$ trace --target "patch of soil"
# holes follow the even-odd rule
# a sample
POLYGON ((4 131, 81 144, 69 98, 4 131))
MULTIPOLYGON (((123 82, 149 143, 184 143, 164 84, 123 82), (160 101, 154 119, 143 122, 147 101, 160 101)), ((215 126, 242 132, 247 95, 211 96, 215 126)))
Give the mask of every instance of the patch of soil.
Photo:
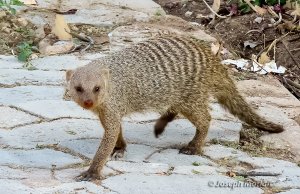
POLYGON ((39 41, 35 37, 35 32, 36 28, 34 25, 27 21, 22 18, 19 18, 18 16, 10 14, 9 12, 5 12, 0 10, 3 15, 0 18, 0 55, 5 55, 12 54, 12 50, 16 50, 17 46, 21 43, 25 42, 31 44, 35 44, 39 41))
MULTIPOLYGON (((205 30, 206 30, 215 37, 221 39, 225 47, 238 57, 250 59, 253 54, 258 55, 264 48, 269 46, 275 39, 280 37, 285 33, 275 27, 267 27, 272 17, 269 15, 265 15, 262 19, 261 24, 254 21, 259 16, 255 13, 251 13, 247 14, 234 16, 223 19, 216 18, 214 24, 209 24, 211 19, 203 16, 209 16, 211 13, 205 4, 201 1, 185 0, 155 0, 155 2, 161 5, 168 14, 174 15, 191 22, 196 22, 205 26, 205 30), (244 45, 245 41, 249 41, 255 43, 257 46, 253 48, 244 45), (257 30, 251 32, 250 30, 257 30)), ((293 60, 282 43, 278 42, 274 51, 269 52, 270 57, 275 59, 276 63, 287 68, 287 72, 283 76, 297 83, 300 83, 300 32, 292 32, 282 40, 284 40, 288 48, 296 61, 293 60)), ((226 7, 230 6, 221 0, 221 7, 219 13, 221 15, 229 15, 226 7)), ((300 87, 298 93, 293 90, 294 88, 287 87, 285 81, 281 81, 296 97, 300 98, 300 87)), ((293 19, 288 15, 283 15, 283 18, 290 21, 293 19)), ((211 0, 207 0, 208 4, 212 5, 213 1, 211 0)))

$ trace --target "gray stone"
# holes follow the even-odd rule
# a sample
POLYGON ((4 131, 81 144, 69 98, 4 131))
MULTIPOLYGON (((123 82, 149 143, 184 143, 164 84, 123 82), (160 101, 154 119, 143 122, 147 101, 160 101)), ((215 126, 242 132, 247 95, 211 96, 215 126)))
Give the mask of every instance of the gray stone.
POLYGON ((229 121, 212 120, 210 124, 210 126, 208 134, 206 141, 208 141, 214 139, 225 141, 235 142, 239 142, 240 134, 240 132, 242 128, 242 124, 240 123, 229 121))
POLYGON ((30 112, 41 116, 49 119, 66 118, 82 118, 95 119, 97 118, 92 112, 85 110, 75 103, 76 102, 70 101, 65 101, 61 99, 62 100, 39 100, 22 103, 18 104, 17 107, 30 112))
POLYGON ((70 55, 64 55, 60 56, 50 56, 42 58, 39 58, 31 61, 32 65, 41 70, 63 70, 74 69, 78 67, 83 66, 90 62, 89 60, 79 60, 76 56, 70 55))
POLYGON ((164 163, 168 164, 172 166, 192 166, 195 162, 200 165, 208 165, 213 166, 216 164, 215 163, 201 156, 195 155, 191 155, 179 154, 178 150, 172 149, 168 149, 154 154, 147 160, 150 162, 160 163, 164 163))
POLYGON ((101 58, 107 55, 109 53, 87 53, 87 54, 80 56, 78 56, 79 59, 84 60, 96 60, 101 58))
POLYGON ((62 87, 52 86, 17 86, 19 87, 7 88, 0 88, 0 104, 5 105, 15 105, 31 101, 42 100, 57 100, 62 99, 64 93, 64 89, 62 87))
POLYGON ((143 145, 135 144, 128 144, 126 150, 126 151, 123 158, 119 159, 122 160, 129 161, 140 162, 144 161, 146 158, 147 157, 155 151, 158 150, 152 147, 143 145))
POLYGON ((72 193, 81 194, 92 193, 107 194, 111 194, 115 193, 108 190, 91 182, 75 182, 73 183, 64 183, 60 185, 52 187, 47 187, 35 189, 35 193, 52 193, 67 194, 72 193))
POLYGON ((285 191, 283 192, 278 193, 280 194, 299 194, 300 193, 300 189, 292 189, 290 190, 285 191))
MULTIPOLYGON (((84 172, 88 170, 89 167, 86 167, 82 168, 71 168, 60 170, 56 170, 55 173, 54 178, 60 182, 61 183, 70 183, 75 181, 75 177, 79 175, 79 174, 84 172)), ((119 173, 117 173, 117 172, 108 167, 104 166, 101 172, 101 175, 105 178, 110 177, 108 176, 113 176, 119 173)))
POLYGON ((218 175, 222 173, 226 172, 226 169, 219 167, 218 168, 216 167, 205 165, 201 165, 200 163, 200 166, 176 166, 172 172, 174 174, 194 175, 200 175, 198 176, 207 175, 218 175))
POLYGON ((54 165, 59 168, 59 167, 63 167, 68 165, 80 163, 82 162, 82 160, 73 156, 60 152, 48 149, 45 149, 41 150, 25 150, 27 151, 21 150, 0 150, 0 154, 1 156, 0 161, 0 165, 14 165, 27 167, 44 168, 50 168, 54 165))
POLYGON ((259 193, 263 193, 263 190, 253 187, 249 188, 237 187, 230 188, 230 184, 231 185, 238 183, 234 180, 224 176, 212 175, 196 176, 192 176, 173 174, 169 176, 165 176, 152 174, 147 176, 143 174, 132 173, 128 173, 117 176, 111 177, 102 181, 102 185, 122 194, 129 194, 152 193, 161 194, 172 193, 176 194, 183 193, 196 194, 203 193, 210 194, 223 193, 246 194, 259 193), (223 183, 229 185, 229 187, 217 187, 218 183, 223 183), (211 186, 207 185, 210 184, 211 186))
POLYGON ((225 158, 236 158, 241 157, 239 158, 249 157, 247 154, 241 151, 231 148, 220 145, 211 145, 207 147, 204 147, 204 155, 209 157, 210 158, 214 160, 217 160, 225 158))
MULTIPOLYGON (((8 145, 15 148, 34 148, 37 146, 52 144, 57 144, 69 147, 68 146, 68 143, 61 143, 64 142, 71 142, 76 139, 83 138, 81 139, 92 138, 97 138, 98 143, 94 144, 95 148, 100 144, 98 138, 102 137, 103 132, 103 128, 100 126, 99 121, 92 120, 76 119, 61 119, 50 122, 45 122, 16 128, 11 131, 4 130, 0 132, 0 145, 8 145)), ((85 143, 89 141, 81 141, 85 143)), ((76 143, 77 141, 73 142, 76 143)))
POLYGON ((32 193, 33 191, 33 189, 23 184, 18 181, 14 180, 0 179, 0 185, 1 191, 6 193, 7 194, 17 194, 15 193, 21 194, 25 194, 32 193))
POLYGON ((152 163, 138 162, 134 162, 116 161, 108 161, 106 165, 111 168, 118 171, 129 173, 135 173, 154 174, 159 174, 166 173, 169 169, 169 165, 160 163, 152 163))
POLYGON ((23 65, 24 64, 19 61, 18 60, 15 56, 10 56, 0 55, 0 69, 15 69, 22 68, 23 65))
POLYGON ((8 107, 0 107, 0 127, 3 128, 12 128, 19 125, 22 125, 35 122, 39 120, 40 119, 36 117, 28 114, 24 112, 8 107))
MULTIPOLYGON (((93 158, 100 144, 102 135, 95 139, 85 139, 87 138, 79 139, 69 139, 71 138, 66 139, 59 144, 59 145, 70 149, 87 157, 91 159, 93 158)), ((101 129, 101 134, 103 130, 104 129, 101 129)))
POLYGON ((242 156, 237 158, 237 160, 241 162, 247 163, 256 168, 262 168, 279 167, 283 168, 290 167, 296 167, 297 165, 297 164, 289 162, 290 161, 279 160, 271 158, 261 157, 247 157, 242 156))
POLYGON ((55 71, 40 71, 38 70, 30 71, 22 69, 2 69, 0 72, 0 85, 5 85, 9 86, 18 85, 62 85, 64 82, 64 72, 55 71))

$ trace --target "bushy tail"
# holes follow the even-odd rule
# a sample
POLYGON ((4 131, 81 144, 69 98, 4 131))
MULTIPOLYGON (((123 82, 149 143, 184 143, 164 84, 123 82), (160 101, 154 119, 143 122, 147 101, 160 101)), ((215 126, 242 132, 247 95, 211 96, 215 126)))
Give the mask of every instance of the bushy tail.
POLYGON ((218 101, 224 108, 229 110, 230 113, 236 116, 241 120, 252 126, 256 127, 261 130, 270 132, 271 133, 279 133, 283 131, 285 131, 284 130, 283 126, 270 122, 259 116, 250 106, 239 93, 234 83, 231 78, 227 75, 227 72, 222 72, 224 73, 221 77, 225 78, 216 83, 215 86, 214 96, 216 97, 218 101))

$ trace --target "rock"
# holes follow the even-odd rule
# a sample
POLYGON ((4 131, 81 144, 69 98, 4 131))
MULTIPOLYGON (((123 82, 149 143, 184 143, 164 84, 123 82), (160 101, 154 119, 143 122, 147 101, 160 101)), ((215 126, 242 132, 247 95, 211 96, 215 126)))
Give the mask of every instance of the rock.
POLYGON ((67 53, 73 49, 75 45, 74 44, 72 41, 61 41, 55 42, 52 46, 50 42, 50 41, 46 36, 39 44, 39 50, 41 54, 46 55, 62 54, 67 53))
POLYGON ((28 23, 27 19, 23 18, 19 18, 17 19, 16 20, 16 24, 20 26, 25 27, 29 24, 28 23))
POLYGON ((11 33, 11 29, 6 27, 4 27, 0 30, 3 32, 8 34, 11 33))
POLYGON ((205 175, 218 175, 222 173, 220 172, 225 173, 226 171, 226 169, 214 167, 206 165, 204 165, 198 164, 201 166, 176 166, 172 172, 174 174, 194 175, 202 176, 205 175))
POLYGON ((179 154, 178 150, 172 149, 168 149, 154 154, 147 160, 150 162, 160 163, 164 163, 168 164, 172 166, 192 166, 194 162, 198 163, 200 165, 208 165, 212 166, 216 164, 215 163, 201 156, 195 155, 191 155, 179 154))
POLYGON ((8 107, 0 107, 1 116, 0 119, 0 128, 12 128, 19 125, 29 124, 30 123, 36 122, 40 119, 38 118, 21 111, 8 107))
POLYGON ((89 60, 81 60, 77 57, 73 55, 63 55, 61 56, 49 56, 41 58, 36 59, 31 61, 32 65, 41 70, 57 70, 59 71, 63 70, 74 69, 78 67, 83 66, 89 63, 91 61, 89 60))
POLYGON ((241 193, 246 194, 259 193, 263 193, 263 190, 253 187, 235 187, 232 189, 229 187, 217 187, 218 183, 223 183, 232 184, 236 183, 236 180, 231 179, 225 176, 215 175, 191 176, 175 174, 168 176, 157 175, 153 174, 146 176, 144 174, 134 173, 127 173, 117 176, 111 177, 102 181, 102 185, 122 194, 130 194, 151 193, 162 194, 171 193, 175 194, 184 193, 195 194, 204 193, 208 194, 225 193, 231 193, 236 194, 241 193), (119 184, 122 182, 123 184, 119 184))
POLYGON ((58 168, 66 166, 73 164, 77 164, 83 162, 82 160, 73 156, 60 152, 48 149, 36 150, 5 150, 1 149, 0 152, 1 156, 0 161, 0 165, 14 165, 26 167, 45 168, 53 168, 53 165, 58 168))
POLYGON ((19 61, 18 60, 15 56, 10 56, 0 55, 0 69, 15 69, 22 68, 23 65, 24 64, 19 61))
POLYGON ((259 24, 263 21, 263 18, 262 17, 258 17, 254 19, 254 23, 255 22, 259 24))
POLYGON ((78 105, 74 102, 73 101, 55 100, 41 100, 37 101, 34 101, 23 103, 18 104, 17 106, 23 109, 46 118, 52 119, 56 119, 61 117, 68 118, 80 118, 97 119, 97 117, 90 111, 85 110, 78 105), (52 110, 56 110, 55 112, 52 110), (43 109, 40 108, 43 107, 43 109))
POLYGON ((169 165, 165 164, 157 163, 149 163, 139 162, 137 163, 133 162, 115 161, 108 161, 106 165, 111 168, 115 170, 120 171, 124 173, 135 173, 154 174, 160 174, 167 173, 167 172, 169 169, 169 165))
POLYGON ((18 87, 8 88, 0 88, 0 105, 13 105, 17 106, 19 104, 32 101, 41 100, 59 100, 63 97, 64 90, 62 87, 52 86, 16 86, 18 87))
POLYGON ((290 189, 292 190, 288 190, 283 192, 277 193, 280 194, 299 194, 300 190, 300 189, 290 189))
POLYGON ((80 153, 87 150, 87 152, 83 155, 87 155, 90 153, 89 150, 92 150, 91 157, 95 154, 96 150, 100 143, 100 139, 102 136, 104 131, 98 121, 89 120, 81 119, 61 119, 50 122, 45 122, 16 128, 11 131, 4 130, 0 130, 1 137, 0 141, 0 145, 4 145, 16 148, 24 148, 31 149, 42 146, 47 145, 56 145, 69 148, 80 153), (88 144, 84 147, 79 149, 74 149, 75 146, 72 143, 80 142, 88 144), (88 139, 92 139, 97 140, 91 142, 95 144, 90 144, 88 139), (75 139, 85 139, 83 140, 77 140, 75 139), (86 146, 89 149, 85 149, 86 146))
POLYGON ((10 194, 18 193, 19 194, 25 194, 32 193, 33 191, 33 189, 23 184, 19 181, 16 180, 0 179, 0 186, 1 190, 5 191, 5 193, 10 194))
POLYGON ((210 158, 214 160, 219 160, 225 158, 236 158, 241 157, 239 158, 249 157, 247 154, 241 151, 231 148, 220 145, 211 145, 207 147, 204 147, 204 155, 209 157, 210 158))
POLYGON ((21 69, 1 69, 0 74, 0 85, 9 87, 19 85, 54 85, 58 86, 59 85, 63 85, 64 81, 65 73, 63 72, 55 71, 57 72, 51 71, 42 71, 36 70, 32 71, 21 69))
POLYGON ((191 16, 193 13, 194 12, 188 11, 185 13, 185 17, 191 17, 191 16))

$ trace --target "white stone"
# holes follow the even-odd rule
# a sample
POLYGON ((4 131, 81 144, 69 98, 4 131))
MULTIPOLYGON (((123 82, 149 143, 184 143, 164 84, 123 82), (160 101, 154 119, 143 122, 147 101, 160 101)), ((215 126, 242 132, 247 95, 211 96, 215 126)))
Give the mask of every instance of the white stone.
POLYGON ((193 166, 194 161, 200 165, 208 165, 212 166, 216 165, 211 161, 201 156, 195 155, 189 155, 181 154, 177 151, 179 150, 172 149, 168 149, 154 154, 147 160, 150 162, 160 163, 164 163, 168 164, 172 166, 193 166))
POLYGON ((0 165, 14 165, 27 167, 44 168, 51 168, 54 164, 57 168, 62 167, 73 164, 77 164, 83 162, 82 160, 73 156, 61 152, 48 149, 38 150, 5 150, 1 149, 0 152, 1 157, 0 160, 0 165))
POLYGON ((12 56, 0 55, 0 69, 13 69, 22 68, 23 65, 24 64, 19 61, 18 60, 15 56, 12 56))
MULTIPOLYGON (((68 147, 72 148, 72 146, 67 146, 68 144, 62 142, 71 142, 76 139, 86 139, 92 138, 96 139, 94 147, 97 148, 100 142, 100 137, 102 137, 104 131, 99 122, 94 120, 74 119, 61 119, 50 122, 45 122, 16 128, 12 131, 2 130, 0 132, 0 145, 8 145, 15 148, 36 148, 36 146, 41 145, 57 144, 68 147)), ((91 150, 94 152, 90 154, 93 156, 96 150, 91 150)), ((82 141, 82 143, 88 142, 88 140, 82 141)), ((77 151, 76 149, 73 151, 77 151)), ((78 141, 76 140, 75 143, 78 141)))
POLYGON ((7 194, 25 194, 32 193, 33 191, 33 189, 23 184, 16 180, 0 179, 0 185, 1 191, 3 191, 7 194))
POLYGON ((241 157, 241 158, 245 157, 249 157, 247 154, 241 151, 228 147, 227 147, 220 145, 209 145, 211 146, 204 147, 203 152, 204 150, 204 155, 209 157, 210 158, 214 160, 217 160, 225 158, 236 158, 241 157))
POLYGON ((35 189, 35 192, 38 193, 57 193, 62 194, 60 193, 66 194, 68 193, 85 194, 87 193, 112 194, 116 192, 111 192, 108 190, 91 182, 75 182, 73 183, 64 183, 58 186, 50 187, 46 187, 35 189))
POLYGON ((30 101, 43 100, 59 100, 63 98, 64 91, 64 87, 50 86, 17 86, 19 87, 7 88, 0 88, 0 104, 5 105, 17 105, 21 103, 25 103, 30 101))
POLYGON ((253 187, 249 188, 237 187, 232 189, 229 187, 209 187, 208 184, 211 181, 216 184, 219 182, 223 182, 229 184, 233 184, 237 181, 224 176, 213 175, 195 176, 191 176, 175 174, 168 176, 157 175, 153 174, 146 176, 143 174, 132 173, 128 173, 117 176, 111 177, 102 181, 102 185, 122 194, 134 194, 147 193, 164 194, 168 193, 177 194, 185 193, 194 194, 204 193, 206 194, 227 193, 238 194, 242 193, 244 194, 263 193, 263 190, 253 187))
POLYGON ((90 111, 85 110, 75 103, 76 102, 70 101, 65 101, 61 99, 62 100, 39 100, 22 103, 15 105, 20 108, 43 117, 51 119, 62 118, 60 117, 67 118, 80 118, 97 119, 97 117, 90 111))
POLYGON ((299 194, 300 193, 300 189, 292 189, 290 190, 285 191, 283 192, 278 193, 280 194, 299 194))
POLYGON ((40 58, 31 61, 32 65, 41 70, 63 70, 74 69, 78 67, 83 66, 90 62, 89 60, 79 60, 76 56, 68 55, 64 55, 60 56, 50 56, 42 58, 40 58))
POLYGON ((219 167, 219 168, 214 167, 206 165, 202 165, 198 166, 176 166, 172 172, 172 173, 176 174, 193 175, 200 175, 198 176, 207 175, 218 175, 227 171, 224 169, 219 167))
POLYGON ((38 121, 40 119, 36 117, 28 114, 24 112, 8 107, 0 107, 0 127, 3 128, 11 128, 20 125, 22 125, 38 121))
POLYGON ((36 70, 32 71, 21 69, 2 69, 0 72, 0 85, 7 85, 9 86, 18 85, 61 85, 64 83, 64 79, 65 73, 63 72, 55 71, 42 71, 36 70))
POLYGON ((115 161, 108 161, 106 165, 111 168, 118 171, 129 173, 135 173, 154 174, 159 174, 166 173, 169 169, 169 165, 160 163, 153 163, 137 162, 133 162, 115 161))
POLYGON ((193 13, 194 12, 188 11, 185 13, 185 17, 190 17, 193 13))

